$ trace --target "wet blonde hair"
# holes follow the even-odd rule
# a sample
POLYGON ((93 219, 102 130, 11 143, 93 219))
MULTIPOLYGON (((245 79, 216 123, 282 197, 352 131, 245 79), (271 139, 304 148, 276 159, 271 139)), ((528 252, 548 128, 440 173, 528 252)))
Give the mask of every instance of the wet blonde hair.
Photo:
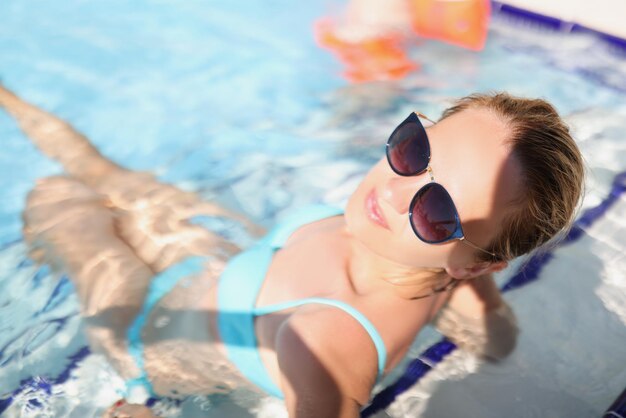
MULTIPOLYGON (((453 106, 444 111, 440 121, 469 108, 488 109, 504 120, 511 134, 505 140, 511 148, 512 155, 519 162, 523 178, 521 182, 524 186, 505 217, 497 234, 485 249, 494 254, 493 256, 480 251, 476 252, 477 261, 495 262, 508 261, 541 247, 566 231, 571 226, 583 193, 584 173, 583 158, 568 128, 553 106, 544 100, 516 97, 506 93, 474 94, 457 100, 453 106)), ((449 277, 442 269, 428 271, 432 277, 425 279, 423 271, 418 274, 409 272, 403 277, 388 278, 388 281, 406 289, 434 289, 449 277)))

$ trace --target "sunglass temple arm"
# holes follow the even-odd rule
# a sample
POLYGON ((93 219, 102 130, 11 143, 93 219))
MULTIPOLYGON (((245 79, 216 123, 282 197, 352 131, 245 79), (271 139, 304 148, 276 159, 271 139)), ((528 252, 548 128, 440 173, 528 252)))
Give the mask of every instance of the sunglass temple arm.
POLYGON ((426 120, 432 123, 432 124, 436 124, 436 122, 432 120, 425 115, 420 112, 414 111, 414 112, 417 116, 426 120))
POLYGON ((484 249, 472 243, 464 237, 462 237, 461 236, 460 241, 473 248, 481 251, 490 255, 494 257, 496 256, 495 254, 484 249))

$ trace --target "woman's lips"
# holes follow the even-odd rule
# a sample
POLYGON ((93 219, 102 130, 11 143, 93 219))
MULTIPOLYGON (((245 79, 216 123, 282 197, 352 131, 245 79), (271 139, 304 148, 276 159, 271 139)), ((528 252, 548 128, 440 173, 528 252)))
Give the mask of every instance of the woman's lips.
POLYGON ((390 229, 388 224, 378 203, 376 191, 375 189, 372 189, 365 199, 365 211, 369 219, 376 224, 386 229, 390 229))

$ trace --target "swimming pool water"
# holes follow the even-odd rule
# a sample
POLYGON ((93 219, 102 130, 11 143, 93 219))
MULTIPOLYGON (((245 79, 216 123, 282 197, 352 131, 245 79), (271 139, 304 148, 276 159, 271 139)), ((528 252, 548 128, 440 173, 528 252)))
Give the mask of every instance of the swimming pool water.
MULTIPOLYGON (((162 1, 54 2, 6 0, 0 3, 0 81, 27 99, 71 122, 91 139, 105 155, 136 170, 154 170, 159 177, 243 211, 265 225, 292 208, 317 201, 342 204, 371 164, 381 157, 388 134, 412 109, 436 118, 452 99, 475 91, 505 90, 515 94, 544 97, 554 103, 572 126, 589 166, 585 207, 597 206, 606 196, 615 175, 626 170, 626 59, 589 34, 558 34, 531 27, 512 26, 509 20, 494 18, 486 50, 477 54, 435 42, 423 42, 411 47, 410 54, 423 68, 400 82, 348 85, 340 76, 341 68, 331 55, 315 46, 312 35, 312 21, 338 6, 327 2, 247 1, 184 2, 162 1)), ((506 295, 520 319, 522 331, 517 351, 501 365, 483 364, 463 352, 456 352, 386 410, 392 416, 458 416, 581 417, 600 415, 626 384, 626 220, 626 202, 623 197, 578 242, 557 250, 538 282, 506 295)), ((8 116, 0 112, 0 402, 4 416, 92 417, 115 400, 121 383, 101 357, 87 353, 71 283, 29 263, 21 237, 21 212, 26 194, 38 178, 59 173, 59 166, 40 155, 8 116)), ((196 397, 179 404, 164 400, 154 406, 166 416, 279 416, 285 412, 279 403, 240 392, 228 397, 196 397)), ((413 357, 438 338, 435 331, 426 328, 410 351, 413 357)), ((498 277, 504 282, 512 268, 498 277)))

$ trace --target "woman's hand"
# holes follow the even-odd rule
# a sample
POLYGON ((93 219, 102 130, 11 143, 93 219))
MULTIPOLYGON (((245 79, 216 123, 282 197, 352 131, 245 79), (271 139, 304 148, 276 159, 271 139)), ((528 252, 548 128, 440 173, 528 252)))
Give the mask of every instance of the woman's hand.
POLYGON ((129 404, 122 400, 120 400, 110 407, 102 416, 102 418, 159 418, 155 415, 154 415, 150 409, 143 405, 133 404, 129 404))

